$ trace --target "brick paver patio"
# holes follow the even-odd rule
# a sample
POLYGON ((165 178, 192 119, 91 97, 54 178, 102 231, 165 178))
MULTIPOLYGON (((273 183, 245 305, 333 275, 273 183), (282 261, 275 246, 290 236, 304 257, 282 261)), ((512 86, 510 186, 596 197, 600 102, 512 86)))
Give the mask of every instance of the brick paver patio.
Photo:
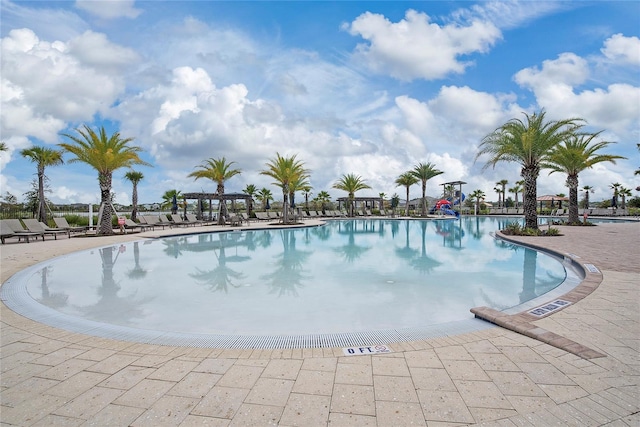
MULTIPOLYGON (((595 265, 599 271, 595 290, 568 307, 542 319, 532 321, 533 326, 599 353, 604 357, 585 358, 546 343, 500 327, 479 332, 416 342, 388 343, 394 351, 386 355, 344 357, 342 348, 266 349, 218 349, 158 346, 91 337, 43 325, 19 316, 1 304, 0 425, 39 426, 158 426, 167 425, 190 426, 445 426, 468 425, 499 426, 640 426, 640 222, 580 227, 559 227, 564 236, 551 238, 517 237, 518 241, 538 245, 574 258, 578 263, 595 265)), ((19 270, 48 258, 86 248, 185 231, 177 229, 101 238, 74 238, 2 245, 0 278, 3 283, 19 270)))

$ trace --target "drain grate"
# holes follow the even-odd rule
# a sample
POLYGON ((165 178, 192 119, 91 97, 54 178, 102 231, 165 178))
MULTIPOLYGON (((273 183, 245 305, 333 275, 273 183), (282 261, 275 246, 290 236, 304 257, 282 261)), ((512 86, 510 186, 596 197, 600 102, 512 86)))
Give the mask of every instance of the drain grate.
POLYGON ((539 317, 544 316, 548 314, 558 310, 566 306, 571 304, 571 302, 559 299, 552 302, 536 308, 529 311, 528 313, 532 314, 539 317))

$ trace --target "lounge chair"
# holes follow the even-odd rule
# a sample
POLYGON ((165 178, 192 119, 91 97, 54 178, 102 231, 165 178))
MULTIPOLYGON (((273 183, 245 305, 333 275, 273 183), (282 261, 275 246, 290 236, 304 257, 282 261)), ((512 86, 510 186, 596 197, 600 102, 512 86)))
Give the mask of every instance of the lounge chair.
POLYGON ((248 214, 249 213, 242 212, 244 213, 240 213, 240 216, 242 220, 248 224, 249 224, 251 219, 248 214))
POLYGON ((196 215, 194 214, 186 214, 186 222, 195 226, 200 225, 205 225, 209 223, 206 221, 197 219, 196 215))
POLYGON ((54 221, 56 225, 59 229, 68 230, 73 233, 74 232, 84 232, 88 230, 88 227, 84 226, 70 226, 65 217, 56 217, 55 216, 54 221))
POLYGON ((268 215, 270 219, 279 219, 279 214, 276 212, 271 211, 266 214, 268 215))
MULTIPOLYGON (((18 238, 18 241, 20 241, 24 238, 28 244, 31 236, 36 238, 42 234, 30 232, 25 230, 21 232, 14 232, 5 220, 0 221, 0 222, 0 240, 2 244, 5 244, 5 239, 10 238, 18 238)), ((44 241, 44 235, 42 235, 43 239, 44 241)))
MULTIPOLYGON (((171 223, 167 223, 161 221, 159 216, 151 215, 145 215, 144 218, 148 226, 149 225, 151 225, 155 230, 155 226, 162 227, 163 230, 166 226, 171 226, 171 223)), ((168 222, 168 218, 167 221, 168 222)))
POLYGON ((52 235, 56 241, 58 235, 65 234, 70 237, 70 230, 64 230, 55 228, 50 228, 36 219, 23 219, 23 222, 29 231, 37 233, 42 233, 45 235, 52 235))
POLYGON ((174 225, 179 226, 185 226, 194 225, 182 219, 182 217, 178 214, 171 214, 171 219, 174 225))
POLYGON ((147 224, 139 224, 128 218, 125 218, 125 222, 124 226, 125 230, 138 231, 144 231, 150 228, 153 229, 153 227, 147 224))
POLYGON ((256 218, 260 221, 268 221, 271 219, 267 213, 265 212, 255 212, 256 218))

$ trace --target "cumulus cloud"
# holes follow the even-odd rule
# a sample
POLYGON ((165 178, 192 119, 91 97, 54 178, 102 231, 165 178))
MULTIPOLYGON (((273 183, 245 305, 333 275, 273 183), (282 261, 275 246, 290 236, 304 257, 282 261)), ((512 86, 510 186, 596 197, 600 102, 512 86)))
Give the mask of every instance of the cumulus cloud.
POLYGON ((580 86, 587 83, 590 75, 589 63, 584 59, 572 53, 562 53, 557 59, 544 61, 541 69, 534 67, 521 70, 514 77, 515 81, 522 86, 529 89, 535 94, 538 105, 543 106, 553 116, 558 118, 577 117, 584 118, 592 126, 611 130, 619 135, 628 135, 638 131, 638 117, 640 117, 640 88, 627 84, 611 84, 605 87, 596 87, 592 89, 576 90, 580 86))
POLYGON ((621 34, 615 34, 604 42, 604 46, 601 50, 602 54, 611 61, 625 65, 640 66, 640 39, 637 37, 626 37, 621 34))
POLYGON ((66 43, 59 41, 49 42, 39 39, 32 30, 26 28, 12 31, 2 41, 3 72, 1 81, 2 89, 2 133, 5 137, 18 136, 34 137, 46 142, 53 142, 68 122, 91 121, 94 114, 105 111, 125 89, 123 76, 111 72, 123 68, 122 55, 132 60, 136 56, 132 51, 110 43, 103 35, 87 32, 66 43), (96 49, 105 53, 99 60, 86 51, 96 49))
POLYGON ((469 54, 486 52, 502 35, 496 26, 486 21, 475 20, 466 25, 452 24, 441 26, 432 22, 430 17, 424 13, 408 9, 404 19, 396 23, 391 22, 382 15, 368 12, 361 15, 345 27, 351 35, 363 37, 368 43, 359 43, 354 54, 353 61, 361 61, 374 72, 388 74, 398 79, 406 81, 417 79, 429 80, 442 78, 451 73, 463 73, 473 62, 460 60, 461 57, 469 54))
POLYGON ((135 0, 107 0, 103 1, 99 0, 76 0, 75 5, 77 8, 103 19, 112 19, 124 17, 125 18, 134 19, 142 13, 142 10, 134 8, 135 0))

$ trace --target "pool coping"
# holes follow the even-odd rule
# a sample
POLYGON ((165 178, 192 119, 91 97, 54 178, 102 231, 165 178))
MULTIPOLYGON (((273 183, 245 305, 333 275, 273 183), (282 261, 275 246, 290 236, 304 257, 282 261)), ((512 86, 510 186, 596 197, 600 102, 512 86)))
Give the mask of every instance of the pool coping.
MULTIPOLYGON (((580 262, 577 255, 567 253, 563 254, 535 244, 514 239, 497 230, 496 237, 505 241, 524 246, 543 252, 555 254, 570 262, 577 268, 581 270, 584 276, 581 282, 573 289, 559 297, 563 301, 567 302, 568 304, 541 315, 535 315, 529 310, 514 314, 508 314, 485 306, 472 308, 471 311, 476 317, 504 328, 524 335, 576 355, 584 359, 590 359, 604 357, 606 355, 555 333, 551 332, 532 323, 550 315, 583 299, 596 290, 603 280, 602 272, 592 264, 580 262)), ((551 300, 541 306, 550 304, 554 302, 551 300)), ((556 238, 554 237, 539 237, 543 238, 556 238)))

